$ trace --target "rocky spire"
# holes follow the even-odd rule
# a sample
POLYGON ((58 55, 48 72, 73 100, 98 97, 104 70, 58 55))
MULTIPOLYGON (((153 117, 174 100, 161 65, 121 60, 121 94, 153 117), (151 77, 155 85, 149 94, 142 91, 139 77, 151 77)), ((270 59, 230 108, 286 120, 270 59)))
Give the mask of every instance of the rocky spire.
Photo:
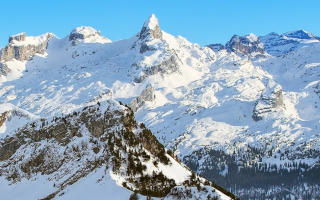
POLYGON ((140 40, 151 39, 151 38, 156 39, 160 39, 162 38, 162 34, 161 30, 159 26, 158 20, 154 14, 152 14, 144 24, 140 32, 139 37, 140 40))

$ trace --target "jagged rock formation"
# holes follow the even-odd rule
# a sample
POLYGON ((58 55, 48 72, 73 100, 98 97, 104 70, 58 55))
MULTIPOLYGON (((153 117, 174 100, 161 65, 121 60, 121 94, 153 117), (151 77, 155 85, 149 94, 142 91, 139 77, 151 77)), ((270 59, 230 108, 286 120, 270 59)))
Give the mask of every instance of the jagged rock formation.
POLYGON ((139 39, 142 40, 163 39, 162 38, 162 32, 159 26, 158 20, 153 13, 149 18, 144 24, 139 34, 139 39))
MULTIPOLYGON (((174 55, 169 55, 169 58, 166 59, 166 58, 161 62, 158 64, 153 65, 145 67, 139 77, 135 78, 135 82, 139 83, 143 82, 146 78, 147 77, 153 75, 158 74, 158 73, 162 75, 169 74, 176 72, 179 70, 179 66, 181 63, 179 59, 176 54, 172 54, 174 55)), ((135 66, 137 65, 135 64, 134 64, 135 66)))
POLYGON ((20 33, 9 37, 9 43, 14 42, 13 40, 20 41, 25 41, 26 37, 26 33, 24 32, 22 33, 20 33))
POLYGON ((132 68, 139 69, 143 69, 134 80, 135 82, 139 83, 145 80, 146 77, 157 74, 170 74, 179 71, 179 66, 182 64, 180 59, 175 50, 171 48, 167 41, 164 40, 162 31, 159 26, 158 20, 155 15, 151 15, 147 21, 146 20, 140 32, 137 37, 137 41, 134 43, 133 48, 139 48, 139 51, 142 55, 146 52, 151 55, 144 57, 151 57, 151 58, 155 55, 159 57, 157 61, 152 63, 146 62, 147 59, 143 59, 138 62, 132 64, 132 68), (163 52, 159 56, 159 52, 159 51, 163 52))
POLYGON ((228 51, 233 52, 234 52, 246 55, 257 54, 264 54, 264 46, 262 42, 258 39, 258 37, 253 34, 251 34, 243 37, 236 35, 235 35, 227 42, 225 46, 228 51))
POLYGON ((131 109, 135 112, 136 111, 145 104, 146 101, 153 101, 155 99, 154 88, 153 90, 152 86, 150 86, 143 90, 140 96, 132 100, 130 104, 131 109))
POLYGON ((267 90, 262 93, 259 99, 256 103, 253 111, 252 118, 256 121, 262 120, 263 118, 262 116, 265 114, 272 112, 273 110, 274 109, 284 105, 283 100, 283 95, 281 87, 277 86, 279 87, 275 87, 272 91, 267 91, 267 90))
POLYGON ((156 15, 151 15, 147 21, 144 24, 139 34, 139 39, 141 42, 140 53, 145 53, 143 52, 155 50, 150 44, 151 41, 155 39, 157 39, 161 40, 162 38, 162 32, 160 28, 158 23, 158 19, 154 16, 156 15))
POLYGON ((0 61, 3 63, 10 60, 15 59, 21 61, 26 61, 32 58, 36 53, 43 54, 47 51, 46 50, 48 43, 49 39, 54 35, 50 33, 49 33, 42 35, 38 37, 28 37, 27 38, 26 33, 22 33, 12 36, 10 36, 8 46, 1 50, 1 54, 0 61))

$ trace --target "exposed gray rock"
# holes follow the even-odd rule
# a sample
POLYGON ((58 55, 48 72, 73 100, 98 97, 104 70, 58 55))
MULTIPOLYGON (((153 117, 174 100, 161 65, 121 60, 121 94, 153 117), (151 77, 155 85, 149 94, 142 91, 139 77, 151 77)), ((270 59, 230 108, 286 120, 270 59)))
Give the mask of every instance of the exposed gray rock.
MULTIPOLYGON (((7 67, 7 65, 0 62, 0 75, 6 76, 11 70, 7 67)), ((0 56, 1 58, 1 54, 0 56)))
POLYGON ((157 50, 155 48, 149 45, 145 42, 143 42, 142 44, 141 42, 140 53, 148 52, 146 51, 152 51, 157 50))
POLYGON ((153 15, 151 15, 147 21, 144 24, 139 34, 139 41, 141 41, 140 52, 141 53, 143 53, 147 51, 151 51, 155 49, 149 45, 148 46, 148 42, 154 39, 162 39, 162 32, 160 28, 158 23, 158 19, 153 15))
POLYGON ((53 36, 53 35, 49 33, 44 36, 45 38, 41 42, 35 43, 30 43, 26 42, 25 44, 23 43, 26 39, 26 35, 27 34, 24 33, 13 36, 12 35, 9 39, 9 43, 5 48, 1 50, 0 61, 3 63, 10 60, 15 59, 21 61, 25 61, 31 59, 36 53, 43 54, 46 52, 47 47, 49 39, 53 36))
POLYGON ((26 33, 22 32, 24 33, 20 33, 9 37, 9 42, 10 44, 13 40, 20 41, 25 41, 26 37, 26 33))
POLYGON ((263 93, 260 98, 256 103, 254 108, 252 118, 256 121, 262 120, 263 118, 263 114, 272 112, 275 108, 285 105, 283 103, 283 98, 282 89, 280 88, 276 88, 274 91, 270 92, 268 90, 263 93))
POLYGON ((158 23, 158 19, 153 15, 151 15, 147 21, 144 24, 140 32, 139 37, 140 40, 151 39, 162 39, 162 32, 160 28, 158 23))
POLYGON ((143 90, 140 96, 132 100, 130 104, 131 109, 135 112, 136 111, 145 104, 146 101, 153 101, 155 99, 154 88, 153 90, 152 86, 150 86, 143 90))
POLYGON ((234 35, 229 42, 226 43, 226 49, 230 52, 241 53, 239 54, 249 55, 253 53, 265 54, 264 53, 264 46, 263 44, 255 35, 251 34, 250 35, 244 36, 242 36, 234 35))
MULTIPOLYGON (((149 76, 154 75, 159 73, 164 74, 169 74, 175 72, 179 70, 179 63, 182 63, 176 54, 172 54, 168 59, 163 61, 159 64, 154 65, 143 70, 143 75, 135 79, 134 81, 138 83, 142 82, 147 76, 149 76)), ((135 64, 136 67, 140 67, 138 66, 135 64)))

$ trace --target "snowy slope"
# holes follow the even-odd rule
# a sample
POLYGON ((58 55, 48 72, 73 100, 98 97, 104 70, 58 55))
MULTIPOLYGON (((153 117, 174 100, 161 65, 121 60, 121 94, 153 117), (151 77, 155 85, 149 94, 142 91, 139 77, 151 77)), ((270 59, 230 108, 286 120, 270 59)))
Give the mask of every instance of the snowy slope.
POLYGON ((71 115, 64 115, 50 119, 41 119, 28 124, 12 135, 0 140, 0 195, 1 199, 86 199, 90 198, 99 199, 111 198, 116 199, 128 199, 134 191, 142 197, 147 196, 168 199, 176 199, 181 195, 185 195, 185 199, 204 198, 208 196, 215 197, 219 199, 232 199, 224 189, 215 189, 216 185, 194 174, 187 168, 180 163, 172 153, 168 153, 152 134, 143 124, 137 124, 132 111, 115 101, 108 100, 92 103, 81 109, 75 110, 71 115), (193 189, 197 192, 189 194, 193 189))
MULTIPOLYGON (((225 46, 221 45, 217 48, 201 47, 188 41, 180 36, 173 36, 161 30, 157 19, 153 14, 143 25, 140 32, 128 39, 112 42, 90 27, 78 27, 64 38, 60 39, 51 34, 44 52, 36 50, 31 60, 2 60, 2 69, 11 70, 0 77, 0 108, 2 113, 14 113, 13 110, 19 110, 24 116, 5 117, 0 128, 0 139, 13 134, 15 130, 22 127, 25 123, 44 118, 50 118, 67 114, 96 102, 111 99, 121 101, 133 108, 137 120, 146 124, 164 146, 170 149, 186 164, 192 169, 213 180, 217 177, 220 184, 232 188, 235 181, 238 188, 242 181, 234 179, 243 175, 242 169, 254 171, 247 178, 253 182, 256 171, 266 173, 277 173, 271 185, 276 183, 277 179, 282 178, 283 170, 293 176, 291 182, 297 181, 300 175, 308 178, 308 171, 318 170, 320 145, 319 130, 319 87, 320 45, 319 38, 303 30, 281 34, 272 33, 258 37, 253 34, 245 36, 234 36, 225 46)), ((28 38, 22 41, 14 35, 9 45, 28 46, 36 39, 28 38)), ((316 185, 320 183, 304 179, 306 183, 316 185)), ((255 180, 263 185, 265 180, 255 180)))

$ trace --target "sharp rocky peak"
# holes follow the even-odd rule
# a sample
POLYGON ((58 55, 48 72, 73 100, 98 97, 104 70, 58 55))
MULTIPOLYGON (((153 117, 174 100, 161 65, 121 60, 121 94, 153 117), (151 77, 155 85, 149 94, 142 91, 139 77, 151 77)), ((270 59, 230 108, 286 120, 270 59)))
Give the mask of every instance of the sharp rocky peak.
POLYGON ((139 37, 140 40, 151 39, 161 39, 162 37, 162 33, 159 25, 158 20, 154 14, 152 14, 144 24, 140 32, 139 37))

